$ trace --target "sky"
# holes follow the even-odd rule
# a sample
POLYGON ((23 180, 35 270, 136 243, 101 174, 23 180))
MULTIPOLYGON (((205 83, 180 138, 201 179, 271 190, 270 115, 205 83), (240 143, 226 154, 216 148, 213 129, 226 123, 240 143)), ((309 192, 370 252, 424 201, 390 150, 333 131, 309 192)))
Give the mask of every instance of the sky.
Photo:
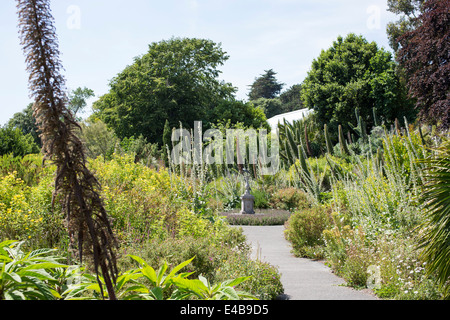
MULTIPOLYGON (((285 84, 284 90, 295 84, 300 84, 306 76, 314 59, 318 57, 321 51, 328 49, 337 38, 352 33, 364 36, 369 42, 374 41, 386 50, 391 51, 386 34, 386 23, 397 20, 397 16, 387 11, 387 0, 186 0, 53 0, 51 4, 64 70, 63 74, 69 91, 83 86, 92 89, 96 96, 88 100, 88 111, 94 101, 109 91, 109 82, 128 65, 133 64, 133 58, 145 54, 149 44, 174 37, 190 37, 208 39, 221 44, 222 48, 230 57, 220 69, 220 79, 233 84, 238 90, 236 95, 238 99, 246 100, 250 85, 266 70, 274 69, 277 80, 285 84)), ((33 100, 29 97, 28 76, 25 67, 25 60, 18 36, 16 0, 0 0, 0 126, 4 125, 15 113, 20 112, 33 100)))

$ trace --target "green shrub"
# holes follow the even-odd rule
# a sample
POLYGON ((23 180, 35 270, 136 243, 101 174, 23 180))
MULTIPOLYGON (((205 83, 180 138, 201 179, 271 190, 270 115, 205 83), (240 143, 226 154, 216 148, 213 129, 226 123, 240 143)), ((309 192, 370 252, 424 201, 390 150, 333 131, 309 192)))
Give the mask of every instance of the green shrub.
MULTIPOLYGON (((250 247, 244 242, 245 238, 238 229, 233 228, 230 232, 226 234, 219 240, 211 242, 211 239, 186 237, 177 239, 154 240, 132 248, 127 248, 124 254, 132 254, 140 256, 151 265, 160 268, 166 261, 169 267, 175 266, 188 259, 187 257, 195 257, 186 267, 185 271, 191 273, 193 278, 204 276, 210 283, 225 281, 229 279, 245 276, 253 276, 240 285, 240 289, 253 294, 261 299, 273 299, 283 292, 279 274, 276 268, 268 264, 250 259, 250 247)), ((130 269, 130 261, 127 259, 121 259, 121 269, 130 269)))
POLYGON ((24 135, 21 130, 17 128, 8 127, 0 128, 0 155, 11 154, 15 157, 39 152, 39 148, 31 134, 24 135))
POLYGON ((310 201, 305 192, 296 188, 292 187, 283 188, 276 191, 271 197, 270 201, 271 207, 275 209, 290 210, 306 208, 310 206, 310 201))
POLYGON ((293 252, 297 257, 322 258, 322 250, 319 248, 324 245, 324 241, 322 235, 323 232, 332 222, 329 209, 323 206, 315 206, 315 207, 299 210, 294 212, 289 219, 286 224, 285 236, 287 240, 291 242, 293 248, 293 252))
POLYGON ((251 193, 254 197, 254 208, 263 209, 269 208, 269 197, 267 193, 263 191, 259 190, 252 190, 251 193))

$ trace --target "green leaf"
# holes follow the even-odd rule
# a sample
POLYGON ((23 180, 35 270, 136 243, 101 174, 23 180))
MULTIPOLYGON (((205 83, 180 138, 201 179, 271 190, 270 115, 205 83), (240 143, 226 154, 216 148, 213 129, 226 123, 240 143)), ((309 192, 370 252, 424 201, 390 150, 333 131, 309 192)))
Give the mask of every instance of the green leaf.
POLYGON ((168 265, 165 261, 162 266, 159 269, 157 275, 157 286, 159 286, 163 284, 164 283, 163 278, 164 278, 164 274, 168 268, 168 265))
POLYGON ((194 257, 190 259, 179 264, 179 265, 172 269, 172 270, 167 277, 170 278, 171 278, 180 270, 189 264, 195 257, 194 257))
POLYGON ((226 282, 227 285, 232 287, 235 286, 236 286, 245 281, 251 278, 251 276, 247 276, 243 277, 240 277, 233 280, 229 281, 226 282))
POLYGON ((151 295, 157 300, 163 300, 163 291, 161 287, 155 287, 150 290, 151 295))
POLYGON ((177 287, 178 288, 183 291, 187 291, 191 292, 195 294, 199 297, 203 297, 206 295, 204 294, 208 292, 208 287, 204 285, 205 284, 201 281, 197 279, 186 279, 178 277, 176 277, 172 279, 172 281, 177 287))
POLYGON ((40 263, 32 264, 26 267, 22 268, 23 271, 28 270, 47 269, 61 268, 65 268, 69 267, 67 265, 51 262, 42 262, 44 263, 40 263))
POLYGON ((155 270, 150 266, 146 265, 145 267, 141 267, 141 269, 140 269, 143 275, 148 279, 155 285, 157 284, 158 280, 155 270))
POLYGON ((25 295, 21 292, 16 290, 17 291, 9 291, 5 292, 5 300, 26 300, 26 299, 25 295))
POLYGON ((219 291, 224 294, 226 296, 231 300, 240 300, 240 299, 234 288, 228 286, 221 289, 223 290, 219 291))

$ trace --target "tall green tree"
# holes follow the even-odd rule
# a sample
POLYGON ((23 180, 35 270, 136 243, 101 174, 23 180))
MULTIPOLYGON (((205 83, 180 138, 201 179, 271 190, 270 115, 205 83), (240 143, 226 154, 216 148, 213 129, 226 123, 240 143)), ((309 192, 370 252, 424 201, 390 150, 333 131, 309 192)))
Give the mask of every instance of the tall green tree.
POLYGON ((119 138, 144 135, 148 142, 162 144, 162 136, 165 120, 168 119, 172 127, 179 126, 180 121, 185 128, 192 128, 195 121, 203 121, 206 125, 217 119, 209 119, 210 112, 222 101, 232 99, 236 89, 230 84, 218 79, 221 72, 218 68, 230 57, 222 50, 221 45, 209 40, 193 38, 173 38, 150 44, 148 52, 140 57, 135 58, 133 64, 129 65, 110 82, 110 91, 94 103, 93 107, 98 116, 110 127, 114 129, 119 138))
POLYGON ((303 103, 301 99, 301 84, 297 84, 292 86, 288 89, 280 94, 279 99, 281 100, 282 106, 282 111, 285 112, 289 112, 302 109, 303 107, 303 103))
POLYGON ((34 103, 30 103, 22 112, 15 113, 8 123, 7 126, 14 128, 17 128, 22 131, 25 135, 30 134, 33 138, 34 141, 37 145, 42 146, 41 140, 39 136, 39 131, 36 122, 35 118, 33 116, 33 112, 32 108, 34 103))
POLYGON ((275 77, 277 73, 270 69, 264 71, 266 72, 259 77, 255 79, 254 83, 250 87, 250 91, 248 95, 250 100, 256 100, 260 98, 273 99, 277 97, 283 88, 284 84, 279 82, 275 77))
POLYGON ((403 119, 404 115, 410 120, 415 117, 412 102, 407 99, 407 93, 396 72, 396 64, 390 52, 378 48, 376 42, 369 42, 361 36, 350 34, 344 38, 339 36, 329 49, 322 51, 318 58, 313 60, 311 68, 302 85, 301 97, 305 107, 315 111, 317 120, 322 128, 327 123, 332 140, 337 141, 338 126, 341 125, 345 133, 352 129, 349 123, 356 123, 355 109, 359 109, 359 113, 369 129, 374 125, 373 112, 374 108, 381 121, 387 124, 392 123, 396 118, 403 119))
MULTIPOLYGON (((86 87, 83 88, 79 87, 77 89, 73 90, 69 93, 68 99, 69 99, 68 109, 69 109, 73 112, 75 116, 84 111, 84 110, 87 105, 87 104, 86 100, 90 98, 95 96, 94 92, 93 90, 86 87)), ((82 120, 79 118, 77 118, 77 120, 82 120)))

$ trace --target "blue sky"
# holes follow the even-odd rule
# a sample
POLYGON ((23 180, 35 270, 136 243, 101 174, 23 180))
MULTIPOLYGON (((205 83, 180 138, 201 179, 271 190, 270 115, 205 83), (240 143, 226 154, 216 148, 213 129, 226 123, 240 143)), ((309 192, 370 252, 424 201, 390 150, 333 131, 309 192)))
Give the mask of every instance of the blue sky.
MULTIPOLYGON (((51 7, 55 20, 64 71, 68 89, 87 87, 93 89, 97 97, 107 93, 109 81, 128 65, 132 63, 134 57, 145 54, 150 43, 175 37, 190 37, 205 38, 221 44, 230 57, 221 70, 221 79, 231 83, 238 88, 237 98, 247 99, 248 87, 264 70, 273 69, 277 74, 277 79, 286 84, 285 89, 303 81, 314 59, 340 35, 344 36, 351 32, 362 35, 369 41, 374 41, 381 47, 390 50, 386 34, 387 22, 398 20, 396 16, 386 10, 386 0, 193 0, 167 0, 161 1, 145 0, 53 0, 51 7)), ((30 102, 28 87, 28 75, 25 70, 24 57, 19 43, 15 0, 0 0, 0 99, 0 125, 4 125, 14 113, 22 111, 30 102)), ((89 106, 97 98, 88 100, 89 106)))

